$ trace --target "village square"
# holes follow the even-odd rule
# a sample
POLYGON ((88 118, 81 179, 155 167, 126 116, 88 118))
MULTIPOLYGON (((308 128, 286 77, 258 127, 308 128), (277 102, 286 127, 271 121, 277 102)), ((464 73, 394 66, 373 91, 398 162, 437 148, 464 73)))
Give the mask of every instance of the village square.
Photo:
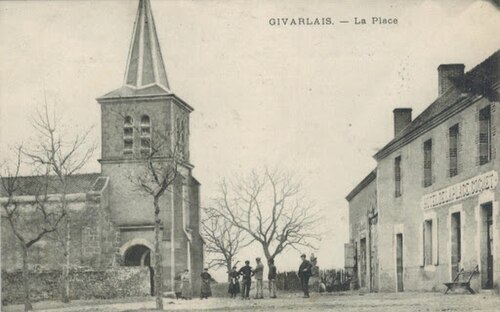
MULTIPOLYGON (((130 1, 85 1, 5 2, 0 4, 0 34, 7 38, 0 46, 5 86, 0 87, 2 157, 0 161, 1 247, 1 308, 6 311, 63 311, 232 310, 279 311, 332 310, 359 311, 497 311, 500 304, 500 255, 499 160, 500 140, 495 127, 500 124, 500 39, 486 41, 482 34, 498 25, 498 6, 485 0, 461 6, 411 3, 408 7, 387 5, 389 19, 374 16, 372 23, 381 26, 362 34, 350 27, 361 23, 357 17, 306 17, 319 24, 285 29, 282 21, 295 19, 296 10, 320 14, 298 2, 289 7, 266 1, 254 7, 245 2, 208 5, 191 1, 134 0, 130 1), (406 9, 416 14, 442 13, 441 30, 425 30, 411 47, 399 42, 421 25, 404 22, 411 18, 406 9), (437 36, 455 48, 441 46, 434 53, 423 47, 435 43, 437 36), (373 52, 363 52, 359 38, 373 44, 373 52), (337 39, 356 47, 348 51, 332 43, 337 39), (463 52, 464 42, 482 46, 463 52), (446 26, 457 19, 462 28, 446 26), (478 15, 486 22, 480 25, 475 22, 478 15), (304 41, 300 49, 296 48, 297 38, 304 41), (464 40, 450 42, 459 33, 464 40), (386 36, 383 44, 373 36, 386 36), (277 8, 292 15, 278 15, 277 8)), ((323 4, 325 9, 350 10, 346 4, 323 4)), ((370 6, 351 16, 368 16, 370 6)))

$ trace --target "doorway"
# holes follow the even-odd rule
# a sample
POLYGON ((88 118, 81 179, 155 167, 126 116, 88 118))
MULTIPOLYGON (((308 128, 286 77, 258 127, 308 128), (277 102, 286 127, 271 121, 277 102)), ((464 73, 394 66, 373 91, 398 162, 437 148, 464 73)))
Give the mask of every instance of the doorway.
POLYGON ((485 269, 481 269, 481 287, 484 289, 493 289, 493 270, 494 266, 493 251, 493 239, 494 235, 493 230, 493 210, 492 203, 490 202, 485 204, 481 205, 481 214, 480 241, 481 247, 480 251, 481 257, 481 267, 485 269))
POLYGON ((403 233, 402 235, 401 233, 396 235, 396 262, 397 284, 397 291, 399 292, 403 292, 404 290, 403 277, 403 233))
POLYGON ((451 214, 451 272, 452 280, 458 274, 460 270, 461 254, 461 216, 459 211, 455 213, 451 214))
POLYGON ((359 265, 360 263, 360 287, 362 288, 366 287, 367 266, 367 262, 366 260, 367 256, 367 252, 366 248, 367 246, 366 242, 366 238, 362 238, 361 240, 360 238, 360 260, 359 265))
POLYGON ((150 292, 152 296, 154 293, 154 270, 151 264, 151 250, 147 246, 141 245, 134 245, 127 249, 124 255, 124 266, 148 266, 150 273, 150 292))

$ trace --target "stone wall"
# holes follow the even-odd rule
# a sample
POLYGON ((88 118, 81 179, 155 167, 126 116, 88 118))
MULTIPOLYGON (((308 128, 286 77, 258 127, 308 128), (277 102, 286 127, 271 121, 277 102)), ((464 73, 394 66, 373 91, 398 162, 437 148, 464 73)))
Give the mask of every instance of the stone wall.
MULTIPOLYGON (((116 239, 117 231, 110 217, 106 184, 101 190, 87 193, 70 194, 72 199, 68 204, 71 226, 70 260, 71 266, 77 267, 82 266, 103 268, 116 265, 117 243, 116 239)), ((30 267, 45 270, 59 270, 64 262, 62 241, 54 235, 46 235, 28 250, 28 260, 30 267)), ((8 222, 2 218, 1 223, 1 264, 2 270, 15 271, 22 268, 21 247, 8 222)), ((42 214, 34 209, 33 202, 28 199, 19 203, 19 212, 23 218, 19 218, 17 224, 25 237, 34 237, 41 231, 42 221, 42 214)), ((60 210, 60 202, 52 201, 47 204, 49 209, 60 210)), ((64 233, 63 222, 60 226, 60 233, 64 233)))
MULTIPOLYGON (((146 296, 150 295, 150 272, 148 267, 117 267, 106 270, 72 270, 70 273, 70 299, 107 299, 120 297, 139 296, 146 296)), ((32 301, 49 300, 47 299, 57 300, 61 298, 61 271, 45 271, 47 272, 30 273, 30 292, 32 301)), ((22 276, 22 271, 8 272, 2 271, 2 304, 8 304, 21 303, 23 299, 22 276)))

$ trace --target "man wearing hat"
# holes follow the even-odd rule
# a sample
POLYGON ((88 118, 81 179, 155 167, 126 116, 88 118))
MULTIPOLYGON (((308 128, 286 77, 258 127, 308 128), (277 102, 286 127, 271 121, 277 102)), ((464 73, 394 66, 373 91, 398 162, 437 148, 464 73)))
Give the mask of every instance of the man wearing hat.
POLYGON ((254 272, 250 266, 250 261, 246 260, 245 262, 245 266, 241 267, 238 274, 242 275, 241 287, 242 299, 249 299, 249 296, 251 284, 251 278, 254 274, 254 272))
POLYGON ((302 254, 301 256, 302 262, 300 265, 298 273, 299 278, 300 278, 302 289, 304 293, 304 298, 309 298, 309 289, 308 284, 311 273, 312 266, 310 262, 306 259, 306 255, 302 254))
POLYGON ((262 262, 260 257, 256 257, 256 267, 254 271, 256 282, 256 292, 255 299, 263 299, 263 276, 264 266, 262 262))

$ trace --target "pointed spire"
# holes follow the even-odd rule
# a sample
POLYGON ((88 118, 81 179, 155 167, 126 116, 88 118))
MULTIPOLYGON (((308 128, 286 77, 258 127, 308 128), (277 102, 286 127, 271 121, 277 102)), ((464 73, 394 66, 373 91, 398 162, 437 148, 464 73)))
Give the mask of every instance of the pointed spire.
POLYGON ((158 38, 149 0, 139 0, 139 6, 134 26, 125 75, 124 84, 129 87, 140 89, 156 85, 165 90, 166 92, 171 93, 159 44, 158 38))

